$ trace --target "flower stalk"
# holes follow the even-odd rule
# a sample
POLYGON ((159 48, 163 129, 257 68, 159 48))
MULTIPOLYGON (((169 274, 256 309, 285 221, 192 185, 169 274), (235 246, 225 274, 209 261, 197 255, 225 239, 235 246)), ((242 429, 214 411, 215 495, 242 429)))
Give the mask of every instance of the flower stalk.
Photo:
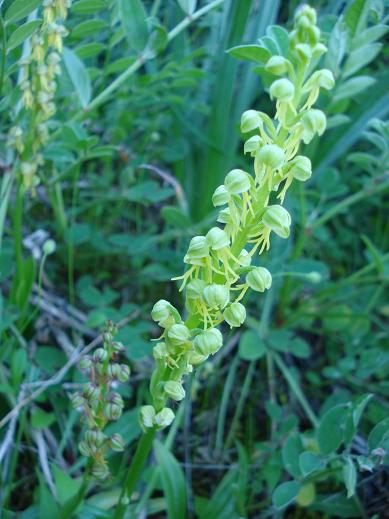
POLYGON ((184 377, 223 346, 223 338, 218 326, 225 322, 232 328, 241 326, 246 319, 246 310, 242 301, 249 289, 262 293, 271 287, 272 275, 265 267, 251 265, 253 258, 270 249, 271 237, 275 234, 284 239, 290 235, 291 217, 283 205, 287 192, 294 180, 307 181, 313 172, 309 158, 297 153, 301 143, 308 144, 316 135, 321 136, 326 128, 326 115, 320 110, 313 108, 321 89, 330 90, 334 85, 334 79, 329 69, 314 70, 320 57, 327 49, 320 40, 321 35, 316 23, 316 11, 305 4, 296 12, 294 26, 289 36, 289 50, 287 56, 272 56, 265 65, 265 71, 275 77, 268 92, 277 105, 274 120, 261 111, 247 110, 241 117, 241 131, 249 135, 243 150, 253 158, 253 175, 240 169, 234 169, 228 173, 223 184, 215 190, 212 200, 215 207, 221 207, 217 220, 220 225, 211 228, 205 236, 195 236, 190 242, 184 261, 187 266, 185 273, 175 278, 181 282, 180 290, 185 294, 186 320, 170 302, 161 299, 154 305, 151 316, 163 331, 153 350, 155 367, 150 384, 151 404, 141 407, 140 422, 145 434, 138 445, 133 462, 128 473, 115 519, 121 519, 135 485, 135 474, 139 475, 139 467, 145 463, 152 445, 150 439, 156 431, 171 424, 175 415, 169 407, 169 401, 181 401, 185 396, 184 377))

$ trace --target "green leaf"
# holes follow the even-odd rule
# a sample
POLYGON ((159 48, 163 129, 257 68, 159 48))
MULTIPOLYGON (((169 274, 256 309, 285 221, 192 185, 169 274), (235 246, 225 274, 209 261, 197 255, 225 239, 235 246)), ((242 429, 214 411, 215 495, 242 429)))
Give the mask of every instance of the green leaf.
POLYGON ((358 33, 366 23, 371 3, 371 0, 353 0, 349 5, 345 12, 344 17, 344 21, 347 28, 351 37, 358 33))
POLYGON ((38 408, 34 409, 32 413, 31 419, 31 423, 34 428, 40 429, 48 427, 55 421, 55 417, 54 413, 48 413, 38 407, 38 408))
POLYGON ((35 9, 41 4, 41 0, 15 0, 9 7, 5 13, 4 21, 8 23, 17 21, 27 16, 35 9))
POLYGON ((227 50, 227 53, 236 58, 265 64, 271 56, 269 50, 262 46, 258 45, 239 45, 227 50))
POLYGON ((92 90, 90 78, 88 72, 80 58, 70 49, 65 47, 63 51, 63 57, 66 69, 69 75, 79 99, 82 107, 85 108, 88 104, 91 98, 92 90))
POLYGON ((11 381, 14 388, 18 387, 22 380, 24 374, 26 370, 28 363, 27 353, 25 349, 20 348, 15 350, 12 354, 11 361, 11 381))
POLYGON ((164 206, 161 211, 161 214, 167 224, 169 224, 179 229, 187 229, 192 224, 187 214, 184 213, 180 208, 173 206, 164 206))
POLYGON ((283 483, 277 487, 274 491, 272 496, 273 504, 279 509, 285 508, 290 504, 295 501, 299 493, 301 488, 301 484, 295 481, 289 481, 283 483))
POLYGON ((7 50, 11 50, 17 47, 21 44, 33 34, 41 24, 43 20, 40 19, 27 22, 18 27, 10 36, 7 43, 7 50))
POLYGON ((347 498, 352 497, 355 493, 356 484, 357 480, 357 474, 355 466, 352 459, 348 456, 345 461, 345 463, 343 466, 343 476, 345 484, 347 491, 347 498))
POLYGON ((184 474, 178 462, 168 449, 159 441, 155 439, 154 444, 154 451, 158 462, 163 490, 167 505, 168 519, 184 519, 186 515, 186 488, 184 474))
POLYGON ((256 360, 264 356, 266 352, 266 347, 263 341, 258 334, 250 330, 246 330, 242 335, 239 344, 239 353, 241 358, 249 361, 256 360))
POLYGON ((305 477, 318 470, 320 470, 325 466, 318 456, 308 451, 300 453, 299 460, 299 465, 302 475, 305 477))
POLYGON ((351 410, 347 419, 345 431, 345 443, 350 443, 354 437, 357 431, 358 425, 361 418, 363 412, 366 406, 373 396, 372 394, 368 394, 360 397, 354 402, 353 402, 351 410))
POLYGON ((343 77, 346 78, 352 75, 359 70, 370 63, 378 54, 382 47, 382 43, 371 43, 359 48, 354 51, 349 55, 343 68, 343 77))
POLYGON ((130 46, 138 52, 145 50, 149 35, 146 18, 147 18, 147 14, 141 0, 119 0, 119 12, 121 23, 130 46))
POLYGON ((183 10, 187 15, 191 15, 195 11, 197 3, 197 0, 178 0, 178 3, 183 10))
POLYGON ((311 357, 310 356, 310 347, 308 343, 304 340, 300 338, 296 337, 291 340, 289 344, 289 351, 294 355, 299 358, 303 358, 303 359, 311 357))
POLYGON ((78 478, 74 479, 54 464, 52 466, 58 497, 60 504, 64 504, 65 502, 69 500, 76 495, 79 489, 81 482, 82 478, 78 478))
POLYGON ((72 5, 71 10, 72 14, 83 15, 94 14, 99 11, 107 7, 107 2, 104 0, 81 0, 76 2, 72 5))
POLYGON ((376 82, 375 78, 368 76, 357 76, 349 79, 340 84, 333 96, 333 101, 338 101, 342 99, 351 98, 356 95, 362 92, 368 88, 376 82))
POLYGON ((349 405, 345 404, 340 404, 328 410, 321 419, 319 425, 317 432, 317 440, 322 454, 327 455, 336 451, 343 441, 345 424, 349 408, 349 405))
POLYGON ((53 517, 59 517, 59 511, 58 506, 51 493, 47 487, 44 480, 43 476, 39 473, 38 475, 39 479, 39 511, 38 515, 39 519, 53 519, 53 517))
POLYGON ((282 448, 282 458, 284 466, 288 473, 295 478, 299 478, 301 476, 301 472, 299 464, 299 457, 303 449, 302 442, 299 434, 295 433, 290 435, 286 441, 282 448))
POLYGON ((369 43, 373 43, 374 42, 386 34, 389 29, 388 25, 378 24, 380 25, 373 26, 366 29, 359 34, 356 35, 353 42, 353 48, 357 48, 369 43))
POLYGON ((108 27, 107 23, 105 21, 97 19, 93 19, 88 21, 83 22, 74 27, 71 32, 71 37, 73 38, 80 39, 84 38, 88 36, 93 36, 97 34, 108 27))
POLYGON ((381 445, 385 439, 389 438, 389 417, 379 422, 371 431, 368 437, 368 447, 370 451, 371 451, 381 446, 381 445))

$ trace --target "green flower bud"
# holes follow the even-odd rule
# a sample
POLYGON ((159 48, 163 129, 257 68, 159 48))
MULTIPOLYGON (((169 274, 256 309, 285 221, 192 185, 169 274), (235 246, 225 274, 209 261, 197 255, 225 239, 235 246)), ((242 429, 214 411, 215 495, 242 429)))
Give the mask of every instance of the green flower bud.
POLYGON ((223 230, 218 227, 214 227, 209 230, 206 236, 207 243, 212 250, 216 251, 229 246, 230 244, 230 239, 227 233, 223 230))
POLYGON ((311 25, 316 25, 317 21, 317 19, 316 10, 307 4, 303 4, 296 10, 295 19, 298 20, 302 17, 306 17, 311 25))
POLYGON ((195 366, 202 363, 206 361, 208 357, 208 355, 203 355, 195 351, 190 351, 188 354, 188 362, 194 366, 195 366))
POLYGON ((164 390, 167 395, 174 400, 179 401, 181 401, 185 396, 185 391, 181 383, 177 381, 167 381, 164 386, 164 390))
POLYGON ((278 146, 273 144, 269 144, 262 147, 258 153, 258 158, 259 162, 272 169, 279 169, 283 164, 285 160, 285 154, 283 149, 278 146))
POLYGON ((260 267, 255 267, 246 275, 246 282, 249 286, 249 287, 255 291, 262 292, 270 288, 272 281, 272 277, 270 273, 266 268, 260 267))
POLYGON ((318 272, 316 271, 312 271, 312 272, 306 274, 306 279, 312 283, 317 284, 321 282, 323 278, 322 279, 322 275, 318 272))
POLYGON ((140 412, 140 423, 143 429, 151 428, 154 427, 154 423, 156 414, 154 407, 150 405, 145 405, 141 407, 140 412))
POLYGON ((258 112, 254 110, 247 110, 242 114, 241 119, 241 132, 246 133, 256 129, 262 126, 262 120, 259 112, 258 112))
POLYGON ((96 451, 100 447, 101 447, 106 440, 107 438, 103 432, 96 430, 88 430, 85 434, 84 440, 92 450, 96 451))
POLYGON ((272 84, 269 91, 271 98, 274 98, 280 101, 292 101, 294 97, 295 93, 295 88, 292 82, 285 78, 275 80, 272 84))
POLYGON ((313 48, 319 41, 320 37, 320 31, 318 27, 316 26, 312 26, 312 25, 306 28, 308 29, 306 30, 309 42, 313 48))
POLYGON ((115 432, 109 440, 109 445, 111 449, 117 452, 121 452, 124 451, 125 446, 124 441, 121 435, 115 432))
POLYGON ((246 309, 241 303, 237 302, 233 302, 231 305, 224 310, 223 316, 225 320, 231 328, 234 327, 240 327, 243 323, 246 317, 246 309))
POLYGON ((195 337, 193 342, 195 350, 202 355, 207 356, 210 354, 215 354, 222 346, 223 342, 223 338, 221 332, 216 328, 210 328, 199 334, 195 337))
POLYGON ((168 350, 166 344, 163 342, 159 342, 154 346, 153 351, 153 355, 155 360, 159 360, 167 358, 168 354, 168 350))
POLYGON ((276 75, 281 75, 285 74, 288 70, 291 70, 291 62, 282 56, 280 56, 276 55, 271 57, 268 61, 265 66, 265 70, 270 73, 276 75))
POLYGON ((296 156, 290 163, 290 167, 289 172, 292 176, 298 180, 302 181, 306 181, 311 177, 312 171, 312 167, 311 162, 308 157, 302 156, 296 156))
POLYGON ((79 363, 80 370, 86 370, 90 369, 93 365, 93 364, 92 360, 90 356, 83 356, 79 363))
POLYGON ((250 175, 242 170, 238 169, 234 169, 229 172, 225 178, 225 186, 227 190, 231 195, 235 195, 240 194, 246 192, 250 189, 250 175))
POLYGON ((93 451, 90 447, 85 441, 81 441, 78 445, 79 450, 82 455, 86 457, 90 457, 93 455, 93 451))
POLYGON ((184 263, 189 263, 195 265, 203 265, 203 259, 209 257, 209 249, 206 240, 205 236, 197 236, 191 239, 187 253, 184 258, 184 263))
POLYGON ((251 256, 247 250, 243 248, 238 258, 239 262, 242 267, 246 267, 250 266, 252 260, 251 256))
POLYGON ((105 462, 95 462, 92 467, 91 472, 93 476, 97 479, 102 481, 106 479, 110 476, 110 473, 108 468, 105 462))
POLYGON ((279 236, 283 238, 287 238, 289 236, 290 232, 291 219, 290 215, 286 209, 279 205, 273 205, 267 207, 265 212, 262 218, 263 225, 274 232, 279 236))
POLYGON ((230 212, 229 208, 225 208, 219 212, 217 220, 220 223, 227 224, 231 223, 231 219, 230 212))
POLYGON ((120 371, 117 378, 118 378, 119 382, 124 383, 128 381, 130 376, 130 370, 129 366, 125 364, 121 364, 120 367, 120 371))
POLYGON ((179 313, 168 301, 161 299, 155 304, 151 312, 151 316, 153 320, 159 324, 160 326, 165 328, 181 320, 179 313))
POLYGON ((83 386, 83 393, 86 399, 90 401, 96 400, 99 398, 100 394, 100 388, 95 386, 91 383, 88 383, 83 386))
POLYGON ((94 352, 93 357, 96 362, 99 362, 104 363, 108 358, 108 352, 103 348, 99 348, 94 352))
POLYGON ((317 76, 317 80, 320 86, 321 87, 327 90, 331 90, 334 86, 335 84, 335 80, 333 75, 331 71, 327 69, 322 69, 312 74, 312 78, 317 76))
POLYGON ((80 394, 78 393, 74 393, 70 398, 72 407, 77 410, 81 410, 85 404, 86 402, 85 398, 80 394))
POLYGON ((262 140, 259 135, 254 135, 245 142, 244 147, 244 154, 249 153, 253 156, 253 155, 259 148, 263 141, 262 140))
POLYGON ((107 373, 109 377, 113 379, 117 379, 119 375, 120 371, 120 365, 115 363, 114 364, 110 364, 107 369, 107 373))
POLYGON ((104 416, 109 420, 117 420, 121 417, 122 411, 122 406, 118 405, 114 403, 109 403, 105 405, 103 412, 104 416))
POLYGON ((116 342, 112 342, 111 345, 112 349, 117 353, 121 353, 125 351, 125 346, 120 342, 114 341, 116 342))
POLYGON ((230 296, 229 290, 226 286, 218 284, 211 284, 206 287, 203 292, 203 297, 205 302, 210 309, 222 309, 228 304, 230 296))
POLYGON ((155 423, 159 429, 161 429, 169 426, 173 421, 175 417, 174 412, 169 408, 164 407, 160 412, 156 414, 155 419, 155 423))
POLYGON ((212 197, 212 202, 215 207, 221 206, 227 204, 230 198, 230 195, 224 185, 222 185, 217 188, 216 189, 212 197))
POLYGON ((175 324, 170 328, 168 329, 167 336, 170 341, 173 345, 179 346, 184 344, 188 342, 190 338, 190 330, 183 324, 175 324))
POLYGON ((124 404, 122 396, 119 393, 113 392, 109 394, 109 401, 114 404, 122 408, 124 407, 124 404))
POLYGON ((309 62, 312 58, 312 54, 311 49, 309 45, 304 43, 300 43, 295 46, 295 52, 300 62, 305 63, 309 62))
POLYGON ((43 251, 44 255, 48 255, 53 254, 56 249, 56 243, 51 239, 50 239, 46 241, 45 242, 43 246, 43 251))
POLYGON ((326 117, 324 113, 320 110, 316 109, 310 109, 305 112, 302 117, 301 122, 304 130, 303 135, 303 141, 306 145, 312 140, 316 133, 320 136, 324 133, 326 126, 326 117))
POLYGON ((324 44, 320 43, 318 43, 313 47, 312 52, 312 56, 315 58, 317 58, 326 53, 328 49, 327 48, 324 44))
POLYGON ((193 280, 189 282, 186 286, 186 297, 189 299, 197 299, 202 297, 203 291, 206 286, 206 282, 200 279, 193 279, 193 280))

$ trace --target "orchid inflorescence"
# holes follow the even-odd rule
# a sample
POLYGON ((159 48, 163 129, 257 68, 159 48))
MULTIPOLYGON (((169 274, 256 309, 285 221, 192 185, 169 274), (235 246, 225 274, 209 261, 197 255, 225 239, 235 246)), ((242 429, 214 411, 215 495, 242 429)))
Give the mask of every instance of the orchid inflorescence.
POLYGON ((22 92, 22 104, 31 118, 25 127, 18 124, 12 127, 9 134, 9 144, 16 149, 21 158, 20 167, 22 180, 26 189, 32 189, 39 181, 37 171, 43 160, 39 150, 48 141, 48 130, 46 122, 56 111, 54 97, 57 87, 56 79, 61 73, 60 65, 63 48, 63 39, 68 33, 62 22, 66 19, 72 0, 43 0, 43 21, 36 33, 32 35, 28 51, 24 52, 18 63, 20 70, 20 76, 19 87, 22 92))
POLYGON ((102 480, 107 478, 110 474, 105 456, 109 450, 120 452, 124 450, 124 441, 120 434, 116 433, 108 437, 103 431, 109 422, 118 420, 121 416, 124 404, 121 395, 113 390, 117 385, 128 381, 130 374, 130 370, 127 364, 118 364, 118 357, 125 349, 121 342, 113 341, 118 329, 109 321, 103 333, 103 346, 95 350, 92 356, 83 356, 80 362, 80 368, 88 373, 90 381, 84 385, 82 390, 73 394, 71 398, 73 407, 81 412, 87 427, 83 440, 79 443, 79 449, 82 454, 92 460, 91 472, 94 477, 102 480))
POLYGON ((215 190, 212 200, 215 207, 221 207, 217 220, 223 227, 212 227, 205 236, 195 236, 190 242, 184 261, 189 266, 183 275, 173 279, 180 280, 188 316, 185 322, 175 306, 165 300, 157 301, 152 310, 152 318, 164 330, 153 350, 155 366, 150 385, 152 403, 141 408, 140 419, 143 429, 159 429, 169 425, 174 420, 174 413, 167 405, 169 399, 180 401, 186 396, 182 378, 222 347, 223 337, 217 326, 225 321, 231 328, 241 326, 246 317, 246 310, 242 301, 248 288, 261 293, 270 288, 272 281, 271 273, 264 267, 251 265, 253 256, 270 248, 271 232, 285 239, 290 234, 291 216, 283 206, 286 193, 294 180, 307 181, 313 171, 308 157, 297 155, 301 142, 307 144, 317 135, 322 135, 326 127, 326 118, 323 112, 312 107, 323 88, 329 91, 334 85, 334 77, 328 69, 314 70, 319 58, 327 49, 320 41, 321 34, 316 24, 316 11, 305 4, 297 11, 293 29, 289 34, 289 51, 287 56, 272 55, 264 66, 265 72, 279 78, 273 81, 269 90, 270 97, 276 101, 276 111, 274 121, 264 112, 249 110, 243 113, 241 121, 241 132, 252 134, 244 144, 244 151, 254 158, 254 176, 240 169, 234 169, 228 173, 223 184, 215 190), (276 193, 277 204, 269 204, 272 193, 276 193))

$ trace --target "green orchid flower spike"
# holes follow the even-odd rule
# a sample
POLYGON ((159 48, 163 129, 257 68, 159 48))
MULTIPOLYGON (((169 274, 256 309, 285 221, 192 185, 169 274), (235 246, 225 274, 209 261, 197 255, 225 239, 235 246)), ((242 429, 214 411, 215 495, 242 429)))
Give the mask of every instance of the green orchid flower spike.
POLYGON ((253 157, 253 172, 234 169, 228 173, 223 184, 215 190, 212 200, 215 207, 222 207, 217 220, 222 227, 212 227, 205 236, 196 236, 191 239, 184 261, 188 267, 185 273, 175 279, 181 282, 180 291, 184 291, 188 316, 185 322, 177 309, 167 301, 161 300, 154 305, 152 317, 162 329, 162 334, 154 349, 155 368, 150 385, 152 403, 142 408, 140 416, 141 425, 146 432, 169 426, 175 416, 168 406, 170 400, 181 401, 185 396, 183 377, 222 347, 223 339, 218 327, 224 320, 231 328, 241 326, 246 319, 246 310, 242 300, 248 289, 263 292, 271 287, 272 275, 265 267, 251 267, 251 261, 255 254, 261 254, 270 248, 272 233, 284 238, 288 238, 292 221, 290 215, 283 205, 287 191, 294 180, 305 181, 310 178, 312 171, 310 159, 298 153, 301 142, 308 144, 316 135, 321 136, 326 128, 326 115, 320 110, 313 108, 321 89, 329 90, 335 85, 332 73, 327 69, 314 70, 320 56, 326 52, 326 48, 320 41, 321 35, 316 23, 316 11, 305 4, 297 10, 293 29, 289 34, 289 51, 287 57, 275 55, 270 58, 263 69, 275 77, 268 91, 276 106, 274 119, 259 111, 249 110, 242 114, 241 131, 250 135, 244 146, 244 151, 253 157), (270 196, 274 192, 278 203, 269 205, 270 196))

